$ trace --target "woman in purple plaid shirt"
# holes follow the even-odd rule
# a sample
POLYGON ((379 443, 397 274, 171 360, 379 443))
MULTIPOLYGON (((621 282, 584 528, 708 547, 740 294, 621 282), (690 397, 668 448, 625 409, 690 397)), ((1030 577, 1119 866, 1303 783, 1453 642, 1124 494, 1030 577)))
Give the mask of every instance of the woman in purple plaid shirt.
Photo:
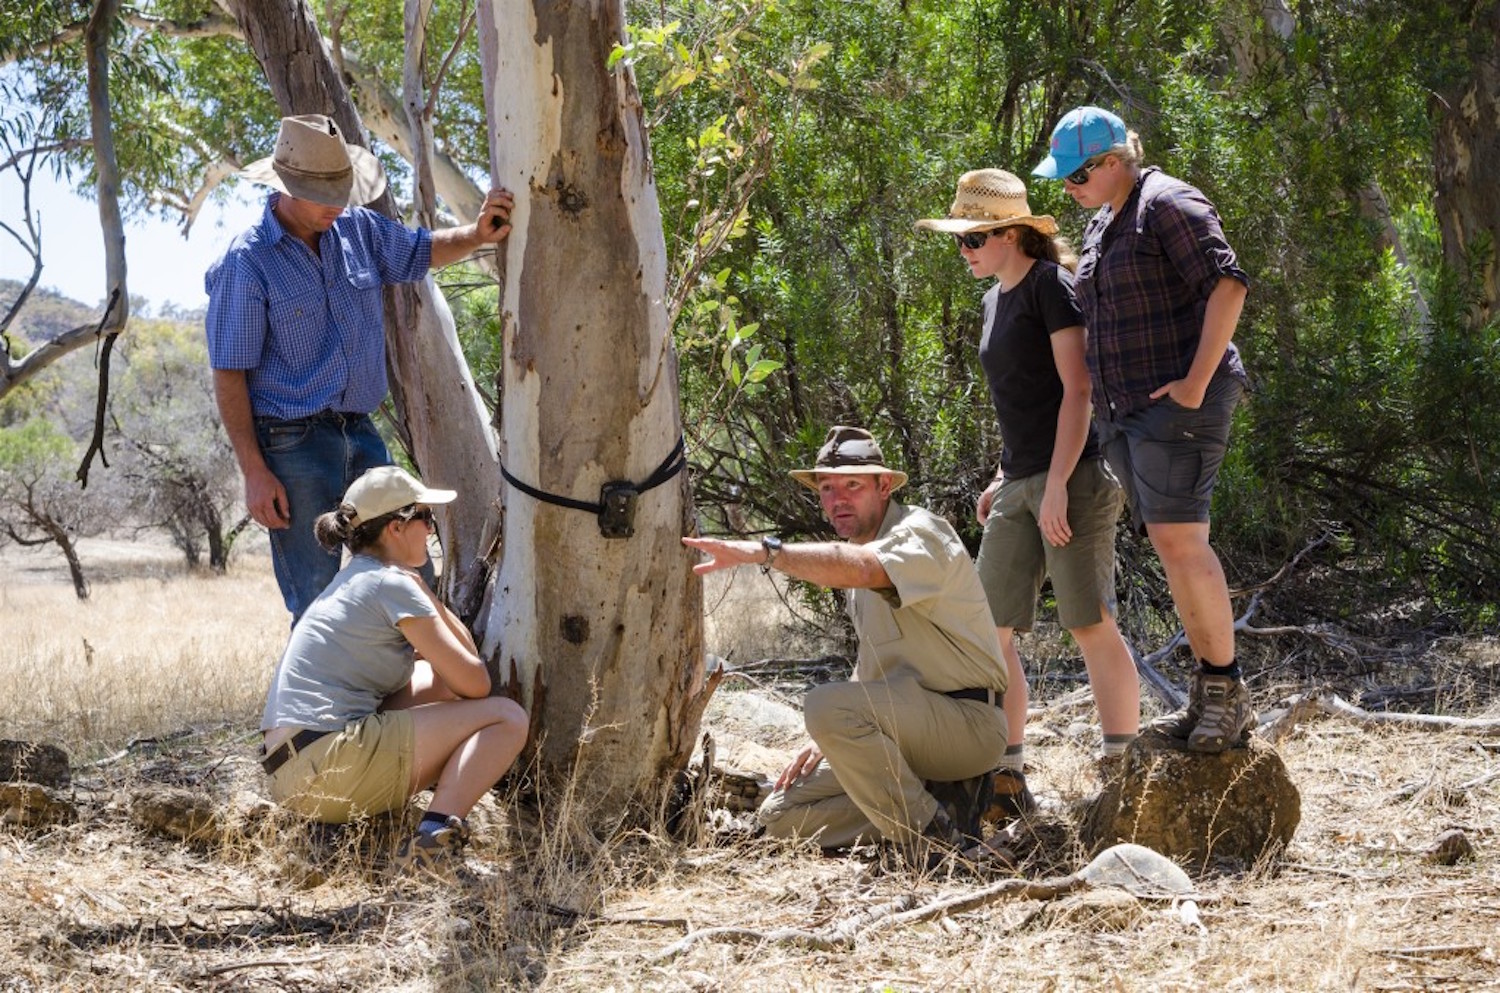
POLYGON ((1144 164, 1140 140, 1113 112, 1082 106, 1067 113, 1052 132, 1050 155, 1032 171, 1043 178, 1060 179, 1075 202, 1098 210, 1085 229, 1076 282, 1077 299, 1087 325, 1087 359, 1102 450, 1127 492, 1135 525, 1149 537, 1160 558, 1184 631, 1199 663, 1187 708, 1155 725, 1200 752, 1219 752, 1242 741, 1256 722, 1248 691, 1235 658, 1233 614, 1223 569, 1209 541, 1211 496, 1227 446, 1233 410, 1245 389, 1245 372, 1232 339, 1249 285, 1225 237, 1215 208, 1197 189, 1144 164))

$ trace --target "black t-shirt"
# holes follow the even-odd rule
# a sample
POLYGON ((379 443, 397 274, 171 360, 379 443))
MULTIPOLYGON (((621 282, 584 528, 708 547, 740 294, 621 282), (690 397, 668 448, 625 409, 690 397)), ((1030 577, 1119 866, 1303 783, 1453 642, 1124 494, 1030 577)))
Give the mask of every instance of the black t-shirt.
MULTIPOLYGON (((979 352, 1002 435, 1001 468, 1007 478, 1022 478, 1049 470, 1056 438, 1057 418, 1064 392, 1052 351, 1050 335, 1065 328, 1081 326, 1085 323, 1075 298, 1071 272, 1047 260, 1037 260, 1022 280, 1004 294, 996 284, 983 299, 984 325, 979 352)), ((1092 421, 1081 459, 1098 457, 1098 439, 1092 421)))

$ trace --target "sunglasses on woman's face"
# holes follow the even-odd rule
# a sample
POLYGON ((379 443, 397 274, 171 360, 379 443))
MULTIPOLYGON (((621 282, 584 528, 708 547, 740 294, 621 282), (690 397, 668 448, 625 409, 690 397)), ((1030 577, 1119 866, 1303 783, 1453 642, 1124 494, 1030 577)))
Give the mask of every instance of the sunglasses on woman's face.
POLYGON ((965 248, 972 251, 980 249, 988 240, 989 232, 957 233, 953 235, 960 248, 965 248))
POLYGON ((425 523, 429 529, 435 528, 435 519, 433 510, 429 507, 424 507, 413 511, 407 521, 421 521, 425 523))
POLYGON ((1064 181, 1073 185, 1083 185, 1089 182, 1091 172, 1102 164, 1102 161, 1093 161, 1091 162, 1086 162, 1078 169, 1064 177, 1064 181))

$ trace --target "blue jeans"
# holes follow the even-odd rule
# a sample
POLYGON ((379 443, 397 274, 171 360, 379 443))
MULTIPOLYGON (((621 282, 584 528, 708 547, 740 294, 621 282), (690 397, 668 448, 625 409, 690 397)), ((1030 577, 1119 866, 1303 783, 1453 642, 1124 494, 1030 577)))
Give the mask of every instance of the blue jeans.
POLYGON ((315 518, 336 508, 349 485, 368 469, 391 463, 388 450, 368 415, 325 411, 308 417, 291 420, 255 418, 258 440, 267 465, 286 490, 290 509, 290 527, 269 531, 275 575, 293 624, 335 576, 341 565, 341 549, 325 550, 314 535, 315 518))

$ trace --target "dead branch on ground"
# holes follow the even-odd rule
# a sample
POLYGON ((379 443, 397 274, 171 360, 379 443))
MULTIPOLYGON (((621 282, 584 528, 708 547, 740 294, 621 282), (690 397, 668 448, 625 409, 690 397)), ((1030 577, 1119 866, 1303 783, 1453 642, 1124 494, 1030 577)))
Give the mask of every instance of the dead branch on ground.
POLYGON ((1298 723, 1316 714, 1342 717, 1365 726, 1394 728, 1403 730, 1460 731, 1481 736, 1500 736, 1500 718, 1470 718, 1414 713, 1372 712, 1352 704, 1330 690, 1325 689, 1292 696, 1284 707, 1267 714, 1261 725, 1260 733, 1273 743, 1298 723))

